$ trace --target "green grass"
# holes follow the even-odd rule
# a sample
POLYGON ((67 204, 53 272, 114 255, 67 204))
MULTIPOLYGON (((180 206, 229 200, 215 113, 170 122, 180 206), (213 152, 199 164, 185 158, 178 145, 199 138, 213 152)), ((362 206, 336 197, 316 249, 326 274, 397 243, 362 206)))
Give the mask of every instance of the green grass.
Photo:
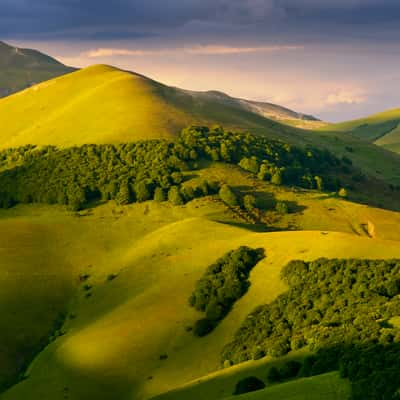
MULTIPOLYGON (((3 246, 3 261, 10 270, 20 263, 26 268, 21 276, 7 275, 3 285, 9 290, 1 302, 4 306, 0 330, 12 334, 21 330, 30 333, 35 325, 39 330, 45 326, 36 324, 35 315, 44 314, 50 322, 48 298, 37 296, 35 283, 30 278, 40 265, 43 269, 43 293, 54 296, 54 284, 63 285, 74 292, 58 293, 59 299, 54 308, 65 307, 76 317, 67 321, 65 335, 56 340, 37 357, 29 369, 28 378, 2 395, 1 399, 61 399, 66 386, 71 399, 87 398, 106 399, 113 395, 121 399, 143 399, 168 391, 219 369, 219 353, 246 315, 258 304, 271 301, 286 289, 279 277, 280 269, 293 258, 314 259, 320 257, 358 257, 381 258, 400 257, 398 242, 373 239, 352 234, 314 231, 256 233, 227 224, 216 223, 208 219, 225 213, 223 208, 213 201, 202 199, 177 208, 152 202, 117 208, 111 203, 97 208, 79 217, 55 207, 20 207, 0 213, 0 231, 4 238, 12 237, 8 246, 3 246), (186 302, 196 281, 216 258, 239 245, 265 248, 267 257, 251 272, 251 288, 212 334, 200 340, 185 330, 200 317, 186 302), (87 298, 77 276, 89 272, 92 297, 87 298), (22 297, 18 296, 21 287, 31 288, 22 297), (17 310, 19 324, 9 319, 17 310), (113 281, 106 280, 110 273, 118 275, 113 281), (167 360, 159 360, 162 354, 168 354, 167 360), (35 232, 47 232, 44 237, 35 232)), ((21 342, 14 341, 14 350, 21 342)))
POLYGON ((280 125, 257 115, 217 101, 198 98, 183 91, 165 86, 139 75, 126 72, 107 66, 98 65, 43 83, 0 101, 0 117, 7 127, 0 136, 2 147, 13 147, 28 144, 51 144, 61 146, 68 146, 87 143, 106 143, 127 142, 140 139, 163 138, 172 138, 185 126, 198 123, 205 124, 221 123, 234 127, 257 127, 270 128, 276 131, 280 125))
POLYGON ((384 147, 395 152, 399 152, 400 140, 400 131, 399 127, 400 121, 400 109, 394 109, 372 115, 368 117, 341 123, 328 125, 319 129, 334 132, 346 132, 362 139, 384 147))
POLYGON ((227 398, 231 400, 235 399, 242 400, 259 400, 266 399, 277 400, 281 399, 290 400, 318 400, 322 399, 327 400, 345 400, 350 398, 350 386, 348 382, 339 378, 338 373, 334 372, 334 373, 325 374, 308 378, 304 378, 281 384, 272 386, 264 390, 240 396, 234 396, 227 398))
POLYGON ((299 378, 290 380, 283 383, 273 384, 269 383, 267 378, 269 369, 272 367, 280 368, 283 364, 289 360, 296 360, 301 361, 307 353, 304 351, 301 351, 276 359, 267 358, 256 361, 249 361, 229 368, 223 369, 187 383, 169 392, 154 397, 150 400, 179 400, 189 399, 193 400, 214 399, 263 399, 267 398, 273 400, 287 399, 300 400, 307 399, 345 400, 349 398, 350 390, 350 386, 348 380, 340 379, 339 374, 335 372, 307 378, 299 378), (235 390, 236 384, 241 380, 250 376, 255 376, 266 384, 266 389, 255 392, 236 396, 232 395, 235 390))
POLYGON ((24 91, 0 100, 0 117, 3 128, 0 133, 0 148, 14 147, 28 144, 68 146, 90 143, 116 143, 133 141, 141 139, 164 138, 173 139, 183 127, 192 124, 210 125, 221 124, 230 129, 249 130, 257 134, 264 135, 298 145, 311 145, 329 149, 339 156, 347 155, 359 167, 376 178, 392 183, 400 184, 400 157, 386 150, 343 132, 332 133, 321 130, 303 130, 268 119, 234 105, 203 94, 184 91, 166 86, 139 75, 126 72, 109 66, 97 65, 37 85, 24 91), (356 151, 349 153, 345 148, 353 147, 356 151))

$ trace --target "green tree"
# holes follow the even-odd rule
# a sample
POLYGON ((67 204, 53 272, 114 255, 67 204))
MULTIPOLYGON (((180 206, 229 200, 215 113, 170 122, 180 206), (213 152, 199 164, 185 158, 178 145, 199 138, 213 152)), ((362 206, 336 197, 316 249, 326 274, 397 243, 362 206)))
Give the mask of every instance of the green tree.
POLYGON ((259 163, 256 157, 253 156, 249 158, 245 157, 239 162, 239 166, 245 170, 253 173, 256 174, 258 173, 260 168, 259 163))
POLYGON ((345 188, 341 188, 338 193, 339 197, 346 198, 348 197, 348 193, 346 189, 345 188))
POLYGON ((275 171, 271 177, 271 183, 275 185, 282 185, 283 182, 282 177, 282 173, 279 169, 275 171))
POLYGON ((282 215, 288 214, 289 211, 287 203, 282 201, 278 201, 275 208, 278 213, 282 215))
POLYGON ((167 197, 164 190, 160 187, 156 187, 154 194, 154 200, 159 202, 163 202, 167 200, 167 197))
POLYGON ((319 176, 315 176, 314 178, 316 185, 318 191, 323 191, 324 189, 323 179, 319 176))
POLYGON ((152 198, 152 194, 150 189, 150 185, 148 185, 145 181, 141 181, 135 184, 135 190, 136 200, 139 202, 143 202, 151 199, 152 198))
POLYGON ((86 195, 84 190, 80 188, 75 188, 73 189, 68 191, 67 195, 68 199, 68 208, 73 211, 78 211, 83 209, 85 204, 86 204, 86 195))
POLYGON ((254 376, 251 376, 244 378, 238 382, 235 388, 234 395, 238 395, 256 391, 264 389, 266 385, 265 384, 262 380, 254 376))
POLYGON ((132 199, 131 190, 130 191, 130 186, 127 181, 123 181, 120 185, 118 192, 115 199, 118 205, 126 205, 130 203, 132 199))
POLYGON ((168 199, 170 203, 176 206, 185 204, 184 203, 184 200, 180 192, 179 187, 175 186, 172 186, 169 191, 168 194, 168 199))
POLYGON ((247 195, 244 196, 243 201, 243 205, 246 210, 251 213, 252 212, 257 208, 256 203, 256 198, 252 195, 247 194, 247 195))
POLYGON ((224 184, 219 191, 219 196, 222 201, 228 205, 234 207, 239 205, 239 202, 237 197, 229 185, 225 184, 224 184))

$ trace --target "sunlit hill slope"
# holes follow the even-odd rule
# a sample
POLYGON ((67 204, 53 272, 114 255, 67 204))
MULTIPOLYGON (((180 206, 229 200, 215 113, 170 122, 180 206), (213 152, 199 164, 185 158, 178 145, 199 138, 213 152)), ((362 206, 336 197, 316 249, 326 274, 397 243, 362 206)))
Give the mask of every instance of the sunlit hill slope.
POLYGON ((399 126, 400 122, 400 109, 394 109, 372 115, 368 117, 326 126, 320 129, 325 130, 346 132, 362 139, 396 152, 400 152, 400 130, 399 126))
POLYGON ((267 128, 277 132, 281 125, 256 114, 229 103, 221 102, 212 96, 197 96, 192 93, 165 86, 142 76, 113 68, 108 66, 98 65, 38 85, 0 101, 0 119, 6 128, 2 130, 0 138, 2 147, 14 147, 26 144, 49 144, 65 146, 87 143, 104 143, 127 142, 140 139, 167 138, 173 137, 182 128, 190 124, 225 124, 230 127, 255 128, 267 128))

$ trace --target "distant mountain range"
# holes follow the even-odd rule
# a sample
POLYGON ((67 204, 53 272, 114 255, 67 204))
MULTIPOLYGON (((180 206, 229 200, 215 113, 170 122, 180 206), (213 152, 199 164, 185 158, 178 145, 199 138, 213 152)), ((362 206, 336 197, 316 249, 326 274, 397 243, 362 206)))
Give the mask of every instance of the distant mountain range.
MULTIPOLYGON (((0 97, 4 97, 47 80, 75 71, 76 69, 65 66, 55 59, 36 50, 17 48, 0 41, 0 97)), ((297 126, 310 127, 320 126, 320 121, 312 116, 296 112, 281 106, 264 102, 259 102, 242 99, 233 98, 221 92, 216 91, 200 92, 189 91, 185 90, 183 92, 201 101, 213 101, 245 110, 269 118, 277 120, 297 126)))
POLYGON ((35 50, 18 48, 9 45, 0 41, 0 97, 4 97, 33 85, 52 78, 74 71, 75 69, 64 65, 52 58, 35 50))

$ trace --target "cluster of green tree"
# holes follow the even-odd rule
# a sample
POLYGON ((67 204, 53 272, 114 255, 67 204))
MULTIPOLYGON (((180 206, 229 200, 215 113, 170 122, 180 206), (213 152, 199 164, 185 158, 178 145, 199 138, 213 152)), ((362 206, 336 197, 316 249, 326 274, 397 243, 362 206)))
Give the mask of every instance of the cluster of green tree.
POLYGON ((237 383, 233 395, 239 395, 264 389, 266 386, 264 382, 260 379, 254 376, 250 376, 244 378, 237 383))
POLYGON ((314 148, 302 149, 279 141, 275 141, 262 137, 249 134, 230 132, 218 127, 211 130, 207 127, 191 127, 183 130, 179 138, 179 144, 186 159, 190 158, 195 159, 199 157, 236 164, 245 170, 254 174, 260 179, 279 185, 283 184, 294 185, 309 189, 328 190, 336 191, 341 187, 338 178, 339 172, 343 172, 343 168, 349 169, 349 159, 339 159, 327 150, 321 150, 314 148))
MULTIPOLYGON (((277 383, 300 376, 305 376, 302 375, 303 363, 294 360, 290 360, 285 363, 278 368, 278 367, 273 366, 268 370, 267 379, 269 383, 277 383)), ((266 386, 263 380, 257 377, 253 376, 249 376, 242 379, 237 383, 233 395, 238 395, 251 392, 260 390, 265 388, 266 386)))
POLYGON ((269 382, 272 383, 281 382, 298 376, 302 376, 302 369, 303 365, 300 361, 291 360, 282 365, 280 368, 273 366, 269 369, 267 377, 269 382))
POLYGON ((341 377, 349 379, 352 385, 352 400, 396 400, 400 399, 400 385, 399 381, 400 367, 400 343, 394 340, 387 344, 377 343, 374 339, 361 344, 340 344, 335 346, 319 349, 315 355, 306 358, 300 371, 298 376, 312 376, 339 369, 341 377))
MULTIPOLYGON (((29 203, 33 202, 68 205, 72 210, 79 210, 92 201, 115 199, 120 205, 154 199, 160 201, 168 200, 176 206, 199 197, 215 192, 219 189, 203 183, 194 188, 182 186, 184 171, 195 169, 199 159, 208 159, 236 164, 244 169, 257 175, 259 179, 266 180, 276 184, 287 184, 310 188, 337 190, 339 186, 337 176, 343 162, 328 152, 315 149, 301 149, 279 142, 248 134, 227 132, 220 128, 193 127, 183 130, 176 142, 171 143, 161 140, 152 140, 120 145, 88 145, 63 149, 59 149, 52 146, 42 147, 28 146, 0 151, 0 207, 6 208, 18 203, 29 203)), ((220 194, 222 199, 231 206, 240 204, 234 193, 225 187, 220 194)), ((249 194, 242 202, 242 207, 251 211, 255 206, 255 198, 249 194)))
POLYGON ((269 355, 279 357, 293 350, 308 346, 316 355, 306 360, 301 373, 305 376, 318 374, 332 370, 341 369, 342 375, 352 380, 354 399, 393 399, 400 385, 393 375, 400 373, 400 329, 391 323, 392 318, 400 315, 400 260, 392 260, 320 259, 312 262, 292 261, 282 270, 282 277, 289 286, 289 290, 270 304, 261 306, 248 316, 236 334, 234 340, 225 347, 222 353, 222 360, 236 363, 269 355), (372 388, 373 384, 391 394, 383 397, 380 391, 372 388))
POLYGON ((6 208, 18 203, 31 203, 66 204, 73 210, 80 210, 91 201, 115 199, 121 206, 135 201, 140 202, 152 199, 159 201, 167 200, 177 205, 218 190, 212 185, 204 181, 184 189, 182 185, 183 177, 182 172, 188 169, 187 163, 178 156, 173 144, 158 140, 119 145, 89 145, 64 149, 58 149, 54 147, 45 147, 38 149, 28 146, 25 152, 20 149, 8 150, 0 153, 0 161, 3 165, 23 160, 22 164, 10 169, 4 170, 0 175, 0 206, 6 208))
POLYGON ((206 316, 195 324, 194 330, 194 334, 198 336, 203 336, 212 331, 215 327, 229 312, 235 302, 245 294, 250 284, 248 278, 251 270, 264 256, 264 249, 252 249, 246 246, 242 246, 237 249, 229 252, 219 259, 207 269, 203 276, 197 283, 195 289, 189 299, 189 304, 197 310, 205 313, 206 316))

